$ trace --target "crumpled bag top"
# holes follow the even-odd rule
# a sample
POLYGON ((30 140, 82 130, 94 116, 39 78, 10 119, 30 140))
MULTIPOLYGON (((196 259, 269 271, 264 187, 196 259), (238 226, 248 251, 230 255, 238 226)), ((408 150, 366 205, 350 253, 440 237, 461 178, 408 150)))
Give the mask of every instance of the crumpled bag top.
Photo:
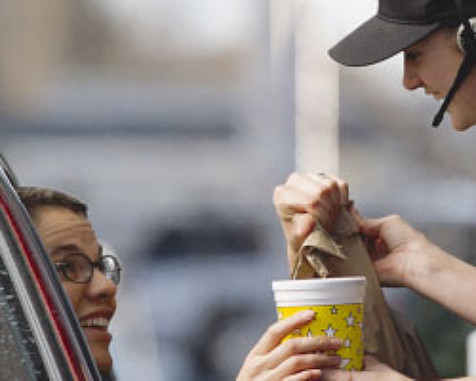
POLYGON ((395 318, 384 297, 378 277, 374 269, 357 222, 347 208, 343 207, 335 223, 332 234, 330 234, 317 223, 315 230, 307 237, 302 246, 291 274, 292 279, 299 279, 317 277, 366 276, 366 292, 364 310, 364 345, 366 353, 373 355, 392 367, 408 376, 420 379, 438 379, 437 373, 425 348, 412 323, 404 317, 395 318))

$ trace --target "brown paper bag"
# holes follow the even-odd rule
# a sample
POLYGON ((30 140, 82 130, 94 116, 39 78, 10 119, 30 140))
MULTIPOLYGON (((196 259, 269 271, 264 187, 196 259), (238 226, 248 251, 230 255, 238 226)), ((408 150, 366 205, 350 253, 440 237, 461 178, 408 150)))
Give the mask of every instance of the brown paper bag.
POLYGON ((390 309, 381 290, 381 286, 364 242, 360 234, 357 222, 347 209, 342 208, 334 227, 334 231, 331 236, 318 224, 316 228, 308 237, 303 244, 291 275, 293 279, 317 277, 366 276, 366 291, 364 317, 364 342, 365 352, 376 357, 393 368, 413 378, 428 380, 434 380, 438 379, 437 373, 424 346, 413 325, 409 320, 402 316, 396 316, 390 309))

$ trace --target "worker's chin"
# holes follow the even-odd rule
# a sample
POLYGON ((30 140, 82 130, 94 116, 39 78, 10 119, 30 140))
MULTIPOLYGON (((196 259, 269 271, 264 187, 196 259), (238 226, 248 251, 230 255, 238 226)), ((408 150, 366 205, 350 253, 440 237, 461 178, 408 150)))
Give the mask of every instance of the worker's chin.
POLYGON ((466 117, 460 113, 455 109, 448 108, 448 112, 449 116, 450 116, 453 129, 457 131, 464 131, 468 129, 476 124, 476 121, 466 117))

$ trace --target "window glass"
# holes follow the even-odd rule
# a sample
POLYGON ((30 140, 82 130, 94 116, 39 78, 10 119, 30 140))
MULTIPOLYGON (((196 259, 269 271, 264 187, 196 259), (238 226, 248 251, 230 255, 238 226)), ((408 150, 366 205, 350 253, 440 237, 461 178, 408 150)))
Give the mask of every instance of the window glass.
POLYGON ((0 370, 1 368, 0 380, 40 380, 48 378, 36 341, 20 302, 19 296, 16 291, 13 283, 12 274, 8 271, 9 265, 4 262, 10 260, 15 256, 11 245, 8 244, 9 238, 8 229, 2 217, 0 221, 1 226, 0 239, 0 287, 0 370))

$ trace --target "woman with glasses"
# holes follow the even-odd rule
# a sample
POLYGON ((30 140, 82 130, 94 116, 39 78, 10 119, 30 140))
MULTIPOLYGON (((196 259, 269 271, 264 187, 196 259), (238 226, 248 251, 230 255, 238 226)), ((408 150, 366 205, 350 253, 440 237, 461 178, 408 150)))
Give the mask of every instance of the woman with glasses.
POLYGON ((120 277, 121 268, 117 260, 107 247, 103 247, 98 241, 94 231, 87 217, 87 206, 78 200, 60 192, 44 188, 28 187, 20 187, 17 192, 31 216, 34 224, 46 249, 51 256, 67 294, 88 342, 91 352, 100 372, 104 374, 109 374, 112 368, 112 359, 108 348, 112 338, 108 328, 116 308, 116 292, 120 277))

